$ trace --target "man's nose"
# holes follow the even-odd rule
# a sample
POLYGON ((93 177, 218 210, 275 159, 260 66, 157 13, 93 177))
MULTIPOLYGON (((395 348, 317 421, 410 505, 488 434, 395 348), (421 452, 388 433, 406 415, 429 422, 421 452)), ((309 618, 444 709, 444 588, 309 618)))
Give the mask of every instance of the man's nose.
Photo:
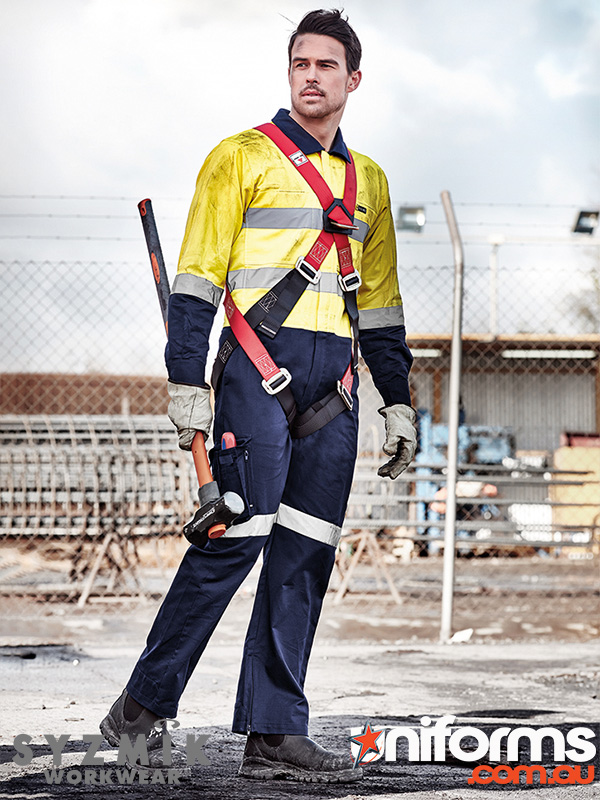
POLYGON ((315 64, 309 65, 306 75, 306 83, 313 83, 318 82, 318 72, 315 64))

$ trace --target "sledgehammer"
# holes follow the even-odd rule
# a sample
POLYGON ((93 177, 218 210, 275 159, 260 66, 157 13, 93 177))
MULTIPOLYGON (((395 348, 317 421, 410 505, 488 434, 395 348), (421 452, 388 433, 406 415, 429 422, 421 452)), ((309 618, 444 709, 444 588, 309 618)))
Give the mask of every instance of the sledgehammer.
MULTIPOLYGON (((222 496, 212 476, 206 450, 203 433, 198 432, 194 438, 191 448, 199 484, 198 494, 200 506, 191 521, 184 526, 183 531, 189 542, 197 546, 203 546, 209 538, 216 538, 224 534, 226 529, 244 510, 244 503, 241 497, 233 492, 227 492, 222 496)), ((151 263, 164 324, 168 337, 168 300, 170 292, 169 283, 150 199, 144 199, 138 205, 151 263)), ((224 447, 235 446, 235 437, 228 433, 223 435, 224 447)))
MULTIPOLYGON (((198 493, 200 507, 196 512, 192 520, 184 526, 183 530, 186 537, 191 543, 197 545, 204 544, 207 538, 216 538, 222 535, 235 518, 244 511, 244 503, 241 497, 233 492, 226 492, 221 496, 217 484, 212 478, 204 441, 203 434, 199 433, 195 436, 192 446, 192 453, 200 487, 198 493)), ((235 446, 235 439, 232 434, 224 434, 224 437, 233 437, 233 446, 235 446)))

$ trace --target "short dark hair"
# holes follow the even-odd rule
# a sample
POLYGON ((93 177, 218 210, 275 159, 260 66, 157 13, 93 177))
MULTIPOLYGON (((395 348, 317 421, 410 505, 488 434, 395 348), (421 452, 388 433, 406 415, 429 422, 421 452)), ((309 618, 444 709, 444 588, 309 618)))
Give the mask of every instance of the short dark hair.
POLYGON ((348 22, 342 15, 343 10, 337 9, 327 10, 322 9, 308 12, 303 18, 295 31, 291 35, 288 47, 289 62, 291 65, 291 55, 293 46, 298 36, 304 34, 313 34, 330 36, 341 42, 345 48, 347 71, 351 73, 359 70, 362 51, 360 42, 356 34, 348 22))

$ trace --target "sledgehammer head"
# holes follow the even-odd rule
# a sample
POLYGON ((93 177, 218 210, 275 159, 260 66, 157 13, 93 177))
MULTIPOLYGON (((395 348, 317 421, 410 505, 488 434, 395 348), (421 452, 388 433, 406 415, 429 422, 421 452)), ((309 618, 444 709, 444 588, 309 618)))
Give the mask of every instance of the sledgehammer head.
POLYGON ((227 527, 244 511, 244 503, 241 497, 233 492, 226 492, 220 497, 215 482, 213 482, 202 487, 199 491, 200 507, 196 512, 192 520, 184 526, 183 531, 185 536, 191 544, 198 546, 204 545, 208 539, 208 531, 213 525, 222 524, 227 527))

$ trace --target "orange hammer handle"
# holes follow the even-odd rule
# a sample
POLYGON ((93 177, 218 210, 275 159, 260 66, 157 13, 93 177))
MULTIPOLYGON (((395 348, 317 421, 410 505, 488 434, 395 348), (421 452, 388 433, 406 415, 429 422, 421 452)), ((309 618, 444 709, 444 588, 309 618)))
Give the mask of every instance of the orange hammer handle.
POLYGON ((200 488, 201 487, 213 481, 213 477, 211 472, 206 449, 203 432, 198 431, 194 438, 191 449, 200 488))
MULTIPOLYGON (((203 432, 198 431, 194 438, 191 449, 199 485, 201 487, 213 481, 213 477, 211 471, 206 450, 203 432)), ((209 538, 217 538, 225 533, 226 529, 226 525, 221 523, 213 525, 209 530, 208 533, 209 538)))

